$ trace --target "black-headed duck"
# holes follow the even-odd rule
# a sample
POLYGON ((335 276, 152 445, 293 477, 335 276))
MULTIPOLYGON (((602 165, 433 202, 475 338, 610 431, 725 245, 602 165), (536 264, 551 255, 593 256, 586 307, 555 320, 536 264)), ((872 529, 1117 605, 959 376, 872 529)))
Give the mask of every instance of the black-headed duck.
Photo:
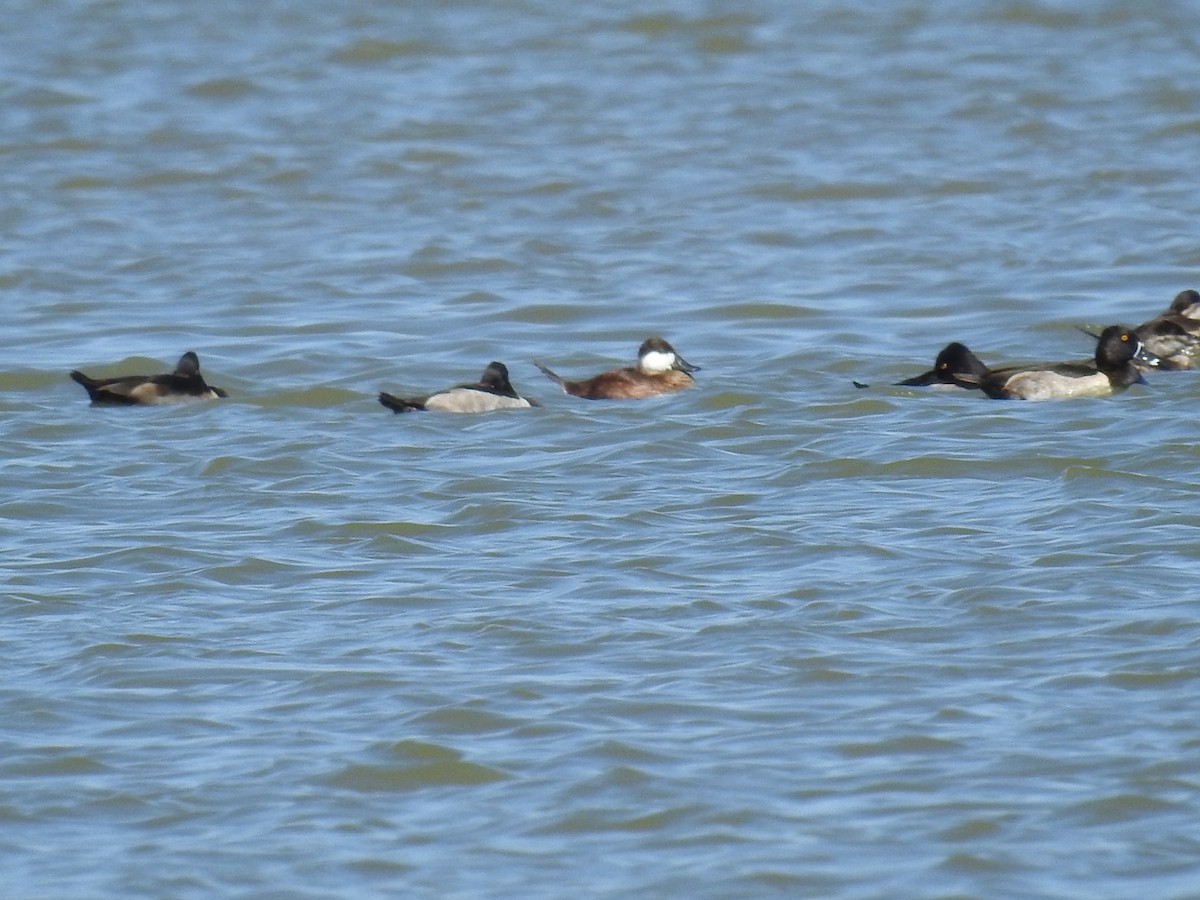
POLYGON ((396 413, 427 410, 460 413, 476 413, 496 410, 528 408, 538 406, 537 402, 519 396, 511 384, 507 367, 503 363, 492 361, 486 368, 477 383, 460 385, 420 398, 403 398, 384 392, 379 393, 379 402, 396 413))
POLYGON ((940 351, 931 370, 914 377, 898 382, 896 386, 943 386, 973 389, 979 387, 979 382, 989 371, 973 352, 962 343, 952 342, 940 351))
POLYGON ((197 355, 189 350, 180 357, 174 372, 151 376, 134 375, 100 379, 92 378, 77 370, 70 372, 70 377, 86 389, 93 404, 110 405, 156 405, 223 398, 228 396, 225 390, 207 384, 201 373, 197 355))
POLYGON ((1118 325, 1113 325, 1104 329, 1099 337, 1093 362, 1048 363, 989 370, 978 382, 981 390, 991 398, 1001 399, 1046 400, 1109 396, 1143 380, 1134 359, 1150 361, 1133 329, 1118 325))

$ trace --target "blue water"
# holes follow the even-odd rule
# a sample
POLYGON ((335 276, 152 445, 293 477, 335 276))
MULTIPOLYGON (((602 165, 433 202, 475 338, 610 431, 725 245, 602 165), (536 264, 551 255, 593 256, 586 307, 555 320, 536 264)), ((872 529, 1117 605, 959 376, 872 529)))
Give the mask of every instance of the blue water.
POLYGON ((5 897, 1047 897, 1200 897, 1197 563, 1197 375, 1165 372, 1113 399, 1027 405, 887 386, 927 368, 946 341, 965 340, 988 361, 1083 358, 1092 345, 1076 328, 1144 321, 1200 280, 1194 209, 1200 110, 1200 10, 1185 2, 671 3, 636 9, 621 3, 156 3, 18 1, 0 35, 0 277, 7 339, 1 368, 0 845, 5 897), (649 334, 662 334, 698 366, 696 390, 638 404, 589 403, 562 395, 529 361, 577 376, 628 363, 649 334), (65 373, 162 372, 190 348, 229 402, 169 408, 93 409, 65 373), (495 358, 543 408, 477 417, 388 414, 375 392, 419 394, 473 378, 495 358))

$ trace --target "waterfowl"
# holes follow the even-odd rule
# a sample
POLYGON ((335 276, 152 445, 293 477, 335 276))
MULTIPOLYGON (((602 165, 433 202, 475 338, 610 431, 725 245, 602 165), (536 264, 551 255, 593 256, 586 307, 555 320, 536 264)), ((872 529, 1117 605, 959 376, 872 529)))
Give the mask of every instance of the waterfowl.
POLYGON ((958 342, 952 342, 942 349, 937 356, 932 370, 896 383, 897 386, 953 386, 971 389, 978 388, 980 380, 990 371, 967 346, 958 342))
POLYGON ((1093 362, 1050 363, 990 370, 978 380, 979 388, 990 397, 1000 399, 1044 400, 1108 396, 1143 380, 1134 359, 1150 360, 1133 329, 1114 324, 1104 329, 1099 337, 1093 362))
POLYGON ((1176 370, 1192 368, 1195 364, 1195 357, 1200 347, 1200 293, 1190 289, 1179 292, 1166 312, 1138 326, 1134 330, 1147 352, 1158 359, 1157 368, 1176 370))
POLYGON ((1200 292, 1193 289, 1187 289, 1178 293, 1167 310, 1168 314, 1180 314, 1192 319, 1200 319, 1200 292))
POLYGON ((135 375, 101 379, 92 378, 77 370, 70 372, 70 377, 85 388, 93 404, 120 405, 152 405, 217 399, 229 396, 225 390, 207 384, 201 373, 197 354, 188 350, 180 358, 173 373, 150 376, 135 375))
POLYGON ((534 364, 549 378, 561 387, 566 394, 586 399, 645 399, 690 388, 695 384, 691 374, 701 368, 685 361, 668 342, 660 337, 650 337, 639 346, 635 366, 606 371, 583 381, 567 381, 535 359, 534 364))
POLYGON ((540 405, 535 401, 519 396, 511 384, 507 367, 503 363, 492 361, 485 369, 477 383, 458 385, 421 398, 403 398, 382 391, 377 398, 381 404, 396 413, 427 410, 460 413, 475 413, 505 409, 529 408, 540 405))
POLYGON ((1139 325, 1134 331, 1146 351, 1158 360, 1151 366, 1168 370, 1182 370, 1192 368, 1195 364, 1195 355, 1200 346, 1200 320, 1180 315, 1163 315, 1139 325))

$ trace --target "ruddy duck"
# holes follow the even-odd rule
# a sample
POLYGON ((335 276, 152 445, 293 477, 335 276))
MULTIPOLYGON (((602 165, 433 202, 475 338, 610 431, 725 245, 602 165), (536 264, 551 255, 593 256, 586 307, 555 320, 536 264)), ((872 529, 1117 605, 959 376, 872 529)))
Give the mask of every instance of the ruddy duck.
POLYGON ((701 368, 685 361, 668 342, 660 337, 651 337, 643 342, 639 349, 635 366, 608 371, 582 381, 567 381, 536 360, 534 364, 568 394, 586 399, 645 399, 690 388, 695 384, 690 373, 701 368))
POLYGON ((1191 368, 1195 365, 1195 356, 1200 348, 1200 293, 1191 289, 1179 292, 1166 312, 1138 326, 1135 331, 1146 352, 1158 358, 1157 367, 1170 370, 1179 370, 1191 368))
POLYGON ((1114 324, 1104 329, 1099 338, 1093 362, 1053 363, 990 370, 978 380, 979 387, 990 397, 997 399, 1045 400, 1108 396, 1144 380, 1133 360, 1140 359, 1148 362, 1152 359, 1143 349, 1140 341, 1132 329, 1114 324))
POLYGON ((125 376, 103 379, 94 379, 77 370, 70 372, 70 377, 86 389, 93 404, 126 405, 153 405, 224 398, 228 396, 225 390, 208 385, 201 374, 197 355, 191 351, 182 354, 173 373, 150 376, 125 376))
POLYGON ((897 386, 949 386, 973 389, 978 388, 981 380, 989 371, 973 352, 962 343, 954 342, 947 345, 937 356, 933 368, 929 371, 897 383, 897 386))
POLYGON ((461 413, 476 413, 495 410, 527 408, 538 406, 537 402, 519 396, 511 385, 507 368, 503 363, 492 361, 486 368, 477 383, 456 386, 422 398, 406 399, 381 391, 378 399, 381 404, 397 413, 426 410, 461 413))

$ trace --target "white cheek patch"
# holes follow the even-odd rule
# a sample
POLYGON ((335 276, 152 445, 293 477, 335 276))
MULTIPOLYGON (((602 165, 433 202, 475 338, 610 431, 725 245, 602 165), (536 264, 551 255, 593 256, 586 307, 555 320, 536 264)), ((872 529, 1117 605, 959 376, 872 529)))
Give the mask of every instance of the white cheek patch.
POLYGON ((676 356, 673 352, 651 351, 641 356, 641 369, 648 374, 659 374, 669 371, 675 366, 676 356))

